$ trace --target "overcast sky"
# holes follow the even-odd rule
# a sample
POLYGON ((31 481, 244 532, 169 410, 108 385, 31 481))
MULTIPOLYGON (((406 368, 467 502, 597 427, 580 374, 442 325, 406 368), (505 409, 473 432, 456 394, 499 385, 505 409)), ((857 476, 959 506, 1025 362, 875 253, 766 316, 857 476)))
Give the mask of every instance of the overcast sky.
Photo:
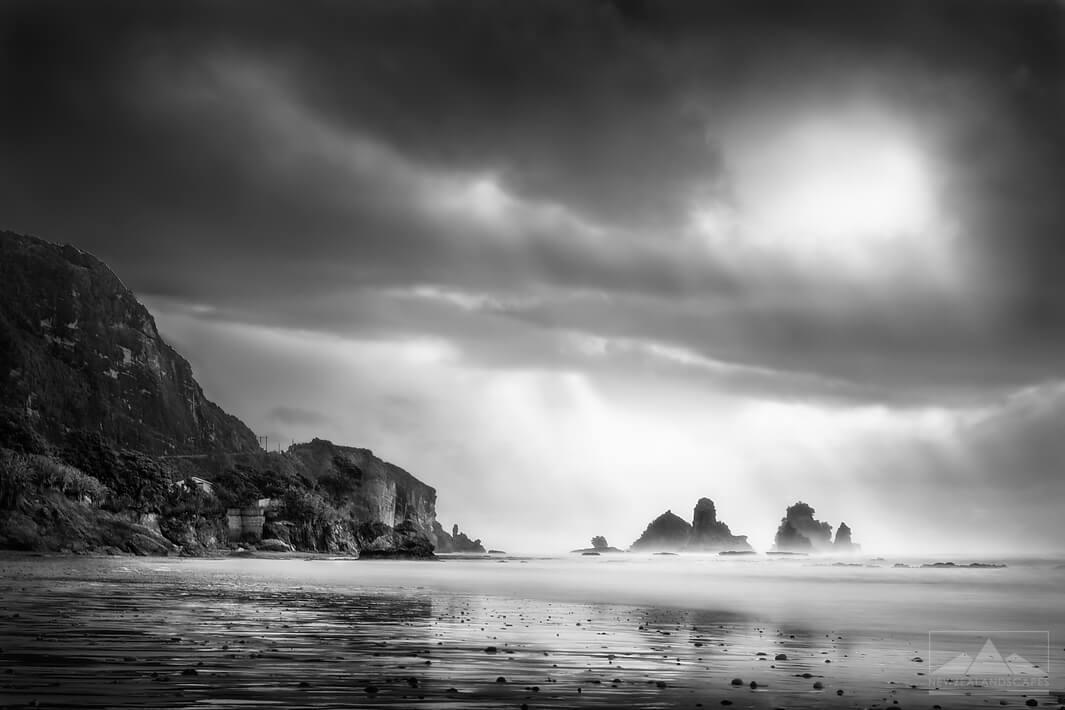
POLYGON ((438 488, 438 516, 496 547, 527 550, 576 548, 598 533, 625 547, 665 508, 689 518, 698 496, 711 497, 732 529, 765 550, 786 505, 802 498, 872 551, 1053 549, 1065 535, 1065 278, 1065 3, 1024 1, 546 2, 173 3, 0 3, 0 227, 82 247, 104 259, 155 313, 162 332, 191 362, 208 395, 274 441, 322 437, 371 449, 438 488))

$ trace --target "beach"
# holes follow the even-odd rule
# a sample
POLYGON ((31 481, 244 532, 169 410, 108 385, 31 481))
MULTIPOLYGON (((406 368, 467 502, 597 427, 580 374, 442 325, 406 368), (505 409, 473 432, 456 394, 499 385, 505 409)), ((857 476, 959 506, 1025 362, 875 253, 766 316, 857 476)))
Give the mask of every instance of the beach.
POLYGON ((420 562, 287 557, 162 558, 37 556, 8 553, 0 561, 0 707, 155 707, 686 708, 731 705, 738 708, 1027 706, 1059 707, 1065 657, 1061 596, 1065 572, 1056 561, 1011 561, 1007 568, 901 568, 898 560, 727 559, 710 556, 605 555, 598 557, 457 558, 420 562), (1049 660, 1052 688, 1029 693, 929 692, 931 630, 1044 630, 1052 641, 1049 660))

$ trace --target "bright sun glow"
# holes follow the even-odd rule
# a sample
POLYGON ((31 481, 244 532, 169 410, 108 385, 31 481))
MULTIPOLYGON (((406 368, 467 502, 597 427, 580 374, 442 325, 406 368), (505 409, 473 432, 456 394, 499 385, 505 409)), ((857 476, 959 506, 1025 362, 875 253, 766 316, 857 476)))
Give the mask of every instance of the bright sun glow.
POLYGON ((771 207, 768 227, 792 234, 794 239, 824 241, 900 238, 907 233, 922 231, 933 217, 932 190, 927 170, 916 150, 899 140, 855 130, 846 131, 828 126, 807 126, 785 137, 753 166, 751 178, 758 186, 758 197, 771 207))
POLYGON ((731 260, 749 255, 782 257, 803 265, 833 266, 846 273, 864 277, 902 263, 919 263, 919 268, 941 277, 950 269, 947 246, 950 229, 938 209, 934 171, 924 152, 902 132, 883 121, 839 120, 797 122, 786 128, 737 145, 731 157, 735 196, 731 206, 701 206, 693 212, 693 228, 731 260))

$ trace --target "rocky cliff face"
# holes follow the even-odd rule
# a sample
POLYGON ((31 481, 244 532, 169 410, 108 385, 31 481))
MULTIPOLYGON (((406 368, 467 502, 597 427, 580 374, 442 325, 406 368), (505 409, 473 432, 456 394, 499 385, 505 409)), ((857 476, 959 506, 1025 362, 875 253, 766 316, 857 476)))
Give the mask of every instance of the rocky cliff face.
POLYGON ((39 447, 40 441, 64 442, 71 432, 95 432, 120 447, 152 454, 254 451, 259 448, 255 435, 240 421, 206 399, 189 366, 159 335, 153 318, 107 266, 94 257, 71 246, 61 246, 8 232, 0 232, 0 405, 3 410, 0 433, 23 449, 39 447))
POLYGON ((356 531, 360 552, 396 550, 431 553, 436 541, 434 532, 436 491, 403 469, 374 456, 370 450, 337 445, 321 439, 314 439, 311 443, 293 445, 287 454, 296 460, 302 474, 320 489, 333 492, 331 500, 343 518, 357 522, 356 531))

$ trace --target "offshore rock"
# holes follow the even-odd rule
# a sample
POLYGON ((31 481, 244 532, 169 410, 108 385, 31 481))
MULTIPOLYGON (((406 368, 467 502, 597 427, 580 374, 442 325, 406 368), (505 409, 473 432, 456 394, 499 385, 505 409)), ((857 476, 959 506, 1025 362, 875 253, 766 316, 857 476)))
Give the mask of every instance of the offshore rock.
POLYGON ((471 540, 466 534, 460 531, 457 524, 453 525, 451 533, 446 532, 438 521, 433 522, 433 531, 435 538, 435 551, 441 553, 475 553, 482 554, 486 551, 480 539, 471 540))
POLYGON ((775 537, 776 551, 785 552, 818 552, 831 551, 832 526, 826 522, 816 520, 814 507, 800 501, 787 508, 785 516, 782 520, 775 537))
POLYGON ((680 551, 687 545, 691 535, 692 527, 689 523, 668 510, 648 525, 641 537, 632 544, 631 549, 635 551, 680 551))
POLYGON ((691 535, 685 549, 692 551, 752 551, 746 536, 733 535, 728 525, 717 519, 716 507, 712 500, 701 497, 694 508, 691 535))
POLYGON ((834 552, 845 553, 854 553, 860 551, 860 546, 852 541, 852 532, 849 526, 844 522, 842 522, 837 530, 833 546, 834 552))

